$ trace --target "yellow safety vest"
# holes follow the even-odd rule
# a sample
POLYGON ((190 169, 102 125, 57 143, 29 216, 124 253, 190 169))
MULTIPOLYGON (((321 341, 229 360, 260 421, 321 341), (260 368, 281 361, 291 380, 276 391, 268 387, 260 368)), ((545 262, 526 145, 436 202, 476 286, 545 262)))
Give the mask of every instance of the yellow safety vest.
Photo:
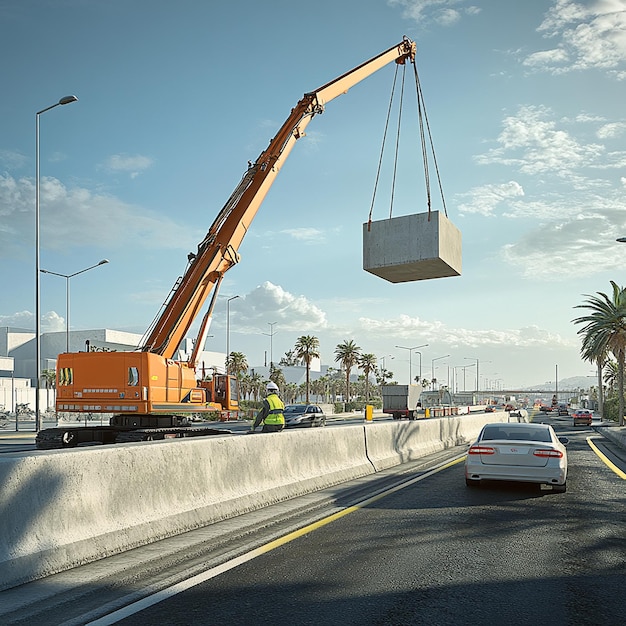
POLYGON ((280 399, 277 394, 273 393, 268 395, 266 399, 268 402, 270 409, 269 413, 264 420, 264 423, 270 425, 284 425, 285 422, 283 413, 284 407, 284 403, 280 399))

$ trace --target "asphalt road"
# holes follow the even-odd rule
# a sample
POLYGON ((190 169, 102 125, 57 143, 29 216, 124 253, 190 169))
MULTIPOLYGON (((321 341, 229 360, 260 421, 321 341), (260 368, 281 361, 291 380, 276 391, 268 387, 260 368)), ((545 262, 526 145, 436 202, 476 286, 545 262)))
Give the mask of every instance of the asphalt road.
POLYGON ((122 621, 126 626, 160 622, 165 624, 370 624, 374 625, 487 623, 494 624, 617 624, 626 622, 626 600, 623 588, 626 572, 626 503, 623 480, 609 470, 585 442, 590 432, 576 431, 554 419, 556 427, 571 437, 569 455, 571 467, 567 494, 557 494, 526 486, 493 486, 472 490, 464 487, 462 464, 457 464, 366 505, 337 520, 122 621))
MULTIPOLYGON (((626 602, 622 587, 626 578, 626 501, 623 481, 594 452, 585 438, 598 435, 589 428, 571 428, 571 419, 548 418, 559 432, 570 437, 568 491, 564 495, 526 485, 494 485, 469 490, 464 484, 461 458, 465 448, 447 451, 396 471, 340 487, 315 496, 288 503, 206 529, 202 538, 181 537, 23 587, 32 604, 0 617, 1 623, 167 625, 260 624, 284 625, 434 625, 484 623, 494 624, 615 625, 625 622, 626 602)), ((626 471, 622 452, 600 442, 601 449, 626 471)), ((0 600, 15 601, 15 591, 0 593, 0 600)))

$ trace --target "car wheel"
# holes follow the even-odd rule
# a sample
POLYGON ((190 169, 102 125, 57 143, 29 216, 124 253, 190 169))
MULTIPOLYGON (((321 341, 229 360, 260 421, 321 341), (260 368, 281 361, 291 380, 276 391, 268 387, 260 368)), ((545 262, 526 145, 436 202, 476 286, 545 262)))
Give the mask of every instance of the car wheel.
POLYGON ((320 421, 319 426, 321 427, 325 427, 326 425, 326 419, 324 418, 320 421))
POLYGON ((465 480, 466 486, 469 487, 474 488, 479 487, 481 481, 472 479, 466 477, 465 480))
POLYGON ((552 491, 556 493, 565 493, 566 491, 566 483, 562 484, 564 485, 553 485, 552 487, 552 491))

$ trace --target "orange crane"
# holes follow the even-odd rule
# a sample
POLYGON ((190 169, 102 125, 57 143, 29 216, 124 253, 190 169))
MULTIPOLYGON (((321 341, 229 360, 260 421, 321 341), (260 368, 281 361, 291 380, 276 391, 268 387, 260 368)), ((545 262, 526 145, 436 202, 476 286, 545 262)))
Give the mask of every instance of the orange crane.
POLYGON ((323 113, 326 104, 389 63, 415 62, 416 43, 405 37, 400 43, 317 89, 303 95, 268 146, 248 168, 238 185, 218 215, 195 253, 188 255, 189 263, 183 276, 178 279, 162 309, 135 352, 101 352, 91 351, 60 354, 57 361, 56 412, 82 415, 103 413, 112 414, 109 427, 54 428, 40 431, 36 438, 37 448, 70 447, 86 442, 108 443, 210 434, 213 430, 189 427, 189 415, 238 409, 238 396, 235 377, 217 373, 209 380, 199 380, 196 372, 198 356, 203 348, 220 284, 225 273, 239 261, 238 250, 262 202, 295 144, 315 115, 323 113), (180 361, 175 359, 178 348, 210 295, 210 301, 189 361, 180 361))

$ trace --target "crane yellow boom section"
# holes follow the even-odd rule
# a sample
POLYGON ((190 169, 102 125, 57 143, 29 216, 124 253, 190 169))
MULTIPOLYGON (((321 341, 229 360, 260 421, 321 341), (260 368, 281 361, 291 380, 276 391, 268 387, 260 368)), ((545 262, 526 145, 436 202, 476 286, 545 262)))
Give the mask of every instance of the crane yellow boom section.
POLYGON ((238 250, 253 219, 285 160, 313 117, 324 110, 324 105, 357 83, 392 61, 402 64, 415 58, 416 44, 405 38, 402 42, 316 90, 303 96, 267 147, 249 167, 229 199, 217 216, 195 254, 189 254, 189 264, 184 274, 177 282, 138 351, 117 353, 92 351, 60 354, 57 361, 57 411, 78 414, 111 413, 110 426, 73 429, 49 429, 41 431, 37 446, 41 448, 73 446, 86 441, 105 443, 117 442, 122 433, 125 441, 196 435, 186 422, 188 416, 238 410, 237 380, 229 373, 197 378, 196 361, 201 341, 197 340, 191 359, 185 362, 174 359, 178 347, 209 296, 211 300, 200 333, 204 336, 222 277, 239 259, 238 250))
POLYGON ((315 115, 323 112, 326 104, 381 68, 392 62, 403 64, 408 60, 415 61, 416 43, 405 37, 400 43, 317 89, 304 95, 294 108, 269 145, 249 167, 239 184, 216 218, 194 256, 190 255, 190 263, 184 275, 175 286, 161 313, 146 336, 140 349, 171 359, 197 316, 225 272, 239 261, 238 249, 260 206, 284 163, 298 139, 304 136, 305 129, 315 115))

